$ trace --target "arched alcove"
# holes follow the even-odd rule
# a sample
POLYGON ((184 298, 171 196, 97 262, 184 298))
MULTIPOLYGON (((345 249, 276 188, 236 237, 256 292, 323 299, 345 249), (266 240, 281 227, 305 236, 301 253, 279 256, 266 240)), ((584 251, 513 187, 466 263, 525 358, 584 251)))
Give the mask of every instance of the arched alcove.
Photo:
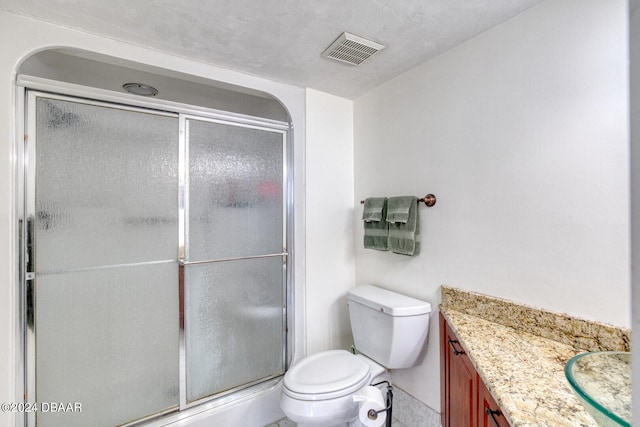
MULTIPOLYGON (((84 385, 93 381, 92 391, 83 392, 84 400, 100 399, 91 394, 106 382, 96 372, 115 379, 127 368, 124 378, 146 378, 122 387, 106 401, 115 402, 115 395, 146 396, 145 407, 132 412, 111 409, 108 414, 86 411, 85 416, 119 424, 147 418, 169 423, 196 411, 218 411, 223 403, 245 399, 259 390, 271 394, 292 358, 294 312, 293 293, 293 157, 290 114, 279 100, 264 92, 151 65, 75 49, 51 48, 32 53, 16 67, 18 94, 25 97, 19 106, 18 127, 25 129, 25 145, 18 148, 18 163, 24 165, 24 186, 17 196, 21 223, 29 225, 20 248, 21 270, 29 273, 21 280, 24 336, 31 335, 24 346, 25 394, 44 396, 51 390, 79 390, 78 377, 84 385), (68 372, 79 372, 73 355, 93 352, 102 345, 116 349, 126 363, 111 368, 91 369, 87 373, 51 379, 48 368, 69 362, 68 372), (261 356, 256 360, 241 359, 248 365, 234 370, 229 363, 209 360, 223 354, 200 345, 210 341, 212 348, 233 348, 242 340, 261 349, 240 351, 261 356), (58 321, 45 315, 62 313, 91 337, 100 337, 96 343, 70 335, 73 342, 63 343, 49 334, 58 321), (46 296, 54 280, 73 287, 74 307, 91 308, 77 313, 63 302, 46 296), (61 246, 70 260, 80 260, 74 251, 96 257, 70 267, 56 260, 54 269, 46 269, 46 261, 61 246), (57 230, 77 238, 91 237, 88 241, 68 243, 66 237, 50 235, 52 216, 75 218, 57 230), (155 87, 159 93, 147 98, 125 92, 123 84, 135 82, 155 87), (96 296, 98 281, 108 282, 107 293, 122 290, 121 297, 80 297, 83 289, 96 296), (217 327, 221 337, 201 333, 197 326, 220 321, 229 321, 230 328, 217 327), (141 313, 144 306, 164 320, 155 320, 145 312, 136 323, 119 326, 132 312, 141 313), (131 343, 142 343, 146 351, 156 353, 161 367, 148 372, 148 361, 156 358, 135 349, 131 343), (133 311, 125 309, 140 286, 151 285, 133 311), (237 303, 232 311, 199 305, 224 300, 225 309, 235 297, 237 303), (150 391, 134 389, 147 381, 165 384, 150 391), (217 364, 230 374, 229 382, 217 384, 222 369, 208 369, 217 364), (221 248, 229 253, 198 253, 199 247, 221 248), (84 273, 98 271, 99 281, 85 280, 84 273), (143 241, 146 246, 133 256, 127 251, 143 241), (103 226, 121 228, 120 233, 110 230, 95 234, 103 226), (222 284, 229 284, 234 293, 223 296, 222 284), (147 270, 141 279, 133 277, 138 268, 147 270), (239 333, 237 326, 244 322, 254 323, 239 333), (205 313, 218 316, 218 320, 205 320, 205 313), (47 252, 47 236, 52 236, 51 250, 47 252), (139 238, 136 228, 152 237, 139 238), (239 250, 230 250, 230 242, 237 242, 239 250), (263 293, 243 287, 250 283, 263 293), (216 295, 197 294, 201 288, 216 295), (159 247, 164 248, 161 255, 151 253, 159 247), (73 352, 61 356, 60 348, 73 352), (86 221, 98 224, 82 228, 86 221), (247 296, 260 296, 252 303, 247 296), (265 324, 270 332, 258 331, 265 324), (127 333, 141 334, 129 339, 127 333), (114 262, 109 256, 122 257, 114 262)), ((96 354, 84 354, 85 360, 97 361, 96 354)))
POLYGON ((264 92, 233 85, 117 58, 76 49, 58 48, 39 51, 22 62, 17 71, 19 75, 29 76, 123 93, 123 83, 142 83, 158 89, 157 99, 206 108, 219 110, 286 122, 290 121, 289 114, 278 100, 264 92))

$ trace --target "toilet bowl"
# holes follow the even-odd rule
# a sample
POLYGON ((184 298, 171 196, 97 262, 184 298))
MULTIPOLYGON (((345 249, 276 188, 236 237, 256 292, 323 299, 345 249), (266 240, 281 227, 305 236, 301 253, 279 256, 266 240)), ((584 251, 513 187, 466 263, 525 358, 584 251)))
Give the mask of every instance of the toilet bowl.
POLYGON ((386 372, 385 368, 362 355, 356 355, 344 350, 329 350, 306 358, 293 366, 285 375, 280 404, 287 417, 301 426, 360 426, 358 419, 360 404, 355 397, 359 395, 361 390, 380 380, 382 375, 386 372))
POLYGON ((382 426, 386 414, 384 410, 386 403, 383 392, 371 386, 385 379, 386 370, 412 367, 420 363, 425 353, 431 307, 429 303, 371 285, 359 285, 347 293, 350 319, 355 345, 360 354, 353 354, 345 350, 329 350, 309 356, 292 365, 284 377, 280 405, 286 416, 300 427, 315 426, 319 427, 342 426, 356 427, 366 425, 382 426), (377 420, 367 419, 367 411, 372 408, 381 411, 377 420))

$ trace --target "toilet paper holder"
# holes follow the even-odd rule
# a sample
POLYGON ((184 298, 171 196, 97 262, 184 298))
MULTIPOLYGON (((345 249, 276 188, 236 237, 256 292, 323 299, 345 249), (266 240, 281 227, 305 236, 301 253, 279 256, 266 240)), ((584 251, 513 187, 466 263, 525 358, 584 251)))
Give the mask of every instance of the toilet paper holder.
POLYGON ((383 381, 370 385, 374 387, 384 384, 386 384, 387 388, 386 408, 380 409, 381 410, 370 409, 367 413, 367 417, 372 420, 376 420, 379 414, 383 412, 387 412, 386 427, 391 427, 392 417, 393 390, 393 388, 388 381, 383 381))

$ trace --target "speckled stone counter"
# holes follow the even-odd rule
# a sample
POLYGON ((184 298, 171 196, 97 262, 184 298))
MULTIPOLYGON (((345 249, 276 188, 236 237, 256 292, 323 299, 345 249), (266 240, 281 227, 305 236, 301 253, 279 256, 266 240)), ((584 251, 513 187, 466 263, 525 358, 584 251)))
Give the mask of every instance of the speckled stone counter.
POLYGON ((564 375, 564 366, 571 357, 585 351, 608 350, 629 351, 629 330, 600 324, 532 308, 500 299, 443 286, 441 311, 456 334, 483 381, 501 408, 512 427, 524 427, 543 426, 556 427, 597 426, 597 422, 587 412, 570 387, 564 375), (574 337, 571 330, 581 331, 574 337))

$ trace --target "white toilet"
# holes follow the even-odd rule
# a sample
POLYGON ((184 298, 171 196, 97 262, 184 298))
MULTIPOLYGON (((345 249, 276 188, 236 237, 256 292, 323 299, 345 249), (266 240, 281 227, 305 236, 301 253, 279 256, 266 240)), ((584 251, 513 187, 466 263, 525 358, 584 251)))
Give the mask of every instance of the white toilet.
POLYGON ((330 350, 307 357, 294 364, 285 374, 280 403, 283 412, 300 427, 313 426, 349 426, 380 425, 386 414, 381 413, 377 421, 361 421, 364 405, 372 405, 371 400, 381 396, 379 391, 372 391, 371 385, 388 369, 408 368, 419 364, 425 352, 431 307, 429 303, 371 285, 360 285, 349 291, 347 297, 351 325, 356 349, 361 354, 355 355, 345 350, 330 350))

